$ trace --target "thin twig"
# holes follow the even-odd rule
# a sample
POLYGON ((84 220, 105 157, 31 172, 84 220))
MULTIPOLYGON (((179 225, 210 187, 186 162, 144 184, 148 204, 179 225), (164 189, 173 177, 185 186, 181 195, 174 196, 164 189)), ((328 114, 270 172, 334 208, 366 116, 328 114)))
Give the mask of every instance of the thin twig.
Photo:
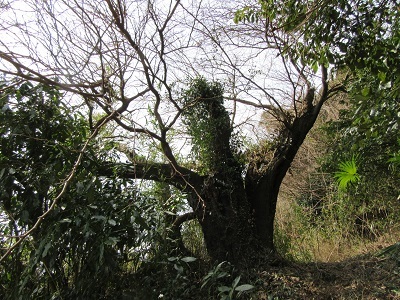
POLYGON ((29 230, 23 234, 19 236, 19 240, 14 243, 13 245, 9 247, 5 254, 0 258, 0 263, 6 259, 16 247, 17 247, 23 242, 25 238, 32 234, 33 231, 37 229, 47 215, 54 209, 60 198, 64 195, 78 168, 82 160, 84 153, 88 146, 90 141, 94 139, 97 135, 101 127, 103 126, 110 120, 114 117, 114 111, 100 124, 96 128, 91 135, 87 140, 82 148, 78 157, 70 173, 66 178, 63 185, 61 190, 54 200, 50 207, 39 217, 33 227, 29 230))

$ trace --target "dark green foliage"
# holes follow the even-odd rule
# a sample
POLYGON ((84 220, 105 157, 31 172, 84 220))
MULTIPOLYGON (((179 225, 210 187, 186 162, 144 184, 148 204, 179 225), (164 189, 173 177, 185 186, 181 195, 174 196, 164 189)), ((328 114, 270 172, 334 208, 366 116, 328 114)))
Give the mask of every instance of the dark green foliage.
MULTIPOLYGON (((170 257, 172 238, 179 238, 171 230, 176 214, 182 210, 181 193, 163 184, 147 185, 145 191, 138 192, 137 182, 112 176, 99 178, 97 170, 103 160, 113 161, 108 152, 113 146, 94 140, 89 146, 66 191, 55 206, 29 236, 1 262, 0 283, 0 298, 6 299, 131 299, 135 297, 157 299, 161 294, 167 299, 193 299, 193 295, 202 299, 211 293, 199 290, 201 278, 205 273, 205 266, 192 257, 170 257)), ((28 83, 7 87, 1 96, 1 129, 0 184, 1 200, 0 215, 2 219, 0 226, 3 236, 0 242, 2 256, 15 240, 11 237, 23 234, 32 227, 40 216, 48 210, 73 167, 83 145, 88 138, 89 128, 80 115, 62 104, 61 95, 56 89, 28 83)), ((199 122, 215 134, 220 134, 215 127, 225 128, 227 148, 214 147, 215 140, 211 141, 213 135, 199 136, 199 140, 216 151, 230 151, 230 136, 229 117, 222 105, 222 98, 217 98, 214 103, 201 103, 193 116, 205 118, 199 122)), ((221 87, 217 84, 202 96, 222 95, 221 87)), ((247 286, 241 286, 236 283, 234 293, 242 292, 247 286)), ((202 153, 203 157, 213 158, 202 153)))
POLYGON ((135 295, 139 299, 172 299, 176 300, 197 299, 219 299, 223 300, 232 299, 252 299, 251 294, 255 287, 250 284, 243 284, 244 280, 237 269, 228 262, 225 261, 214 266, 205 261, 201 261, 193 257, 166 257, 162 260, 145 262, 140 270, 135 275, 132 285, 132 296, 135 295))
MULTIPOLYGON (((341 73, 345 70, 347 74, 342 82, 350 97, 348 109, 344 110, 339 121, 330 124, 327 134, 331 139, 328 146, 329 154, 323 166, 323 171, 337 174, 341 166, 351 166, 354 174, 355 165, 351 163, 351 157, 358 156, 357 171, 352 178, 358 181, 347 191, 355 216, 348 215, 349 218, 364 220, 366 215, 376 219, 394 215, 397 207, 399 173, 396 164, 398 160, 399 146, 398 142, 400 101, 399 52, 400 48, 400 11, 396 0, 373 1, 366 0, 360 1, 282 1, 259 0, 256 5, 243 8, 236 13, 235 22, 264 22, 266 30, 266 35, 272 45, 277 44, 281 52, 287 59, 297 61, 309 66, 316 72, 321 65, 333 67, 341 73)), ((320 199, 307 200, 321 212, 321 201, 325 196, 323 192, 320 199)))
POLYGON ((397 1, 372 1, 368 0, 358 1, 319 1, 283 1, 259 0, 257 5, 253 7, 248 6, 236 12, 234 21, 237 23, 242 21, 253 22, 261 20, 266 23, 266 32, 273 33, 280 37, 279 43, 285 53, 296 59, 300 59, 313 66, 335 64, 359 68, 370 67, 376 75, 381 72, 385 73, 393 68, 397 68, 399 45, 399 13, 397 1), (290 33, 290 36, 283 36, 279 33, 290 33))
POLYGON ((336 179, 340 189, 345 190, 351 184, 356 184, 360 179, 360 177, 357 171, 358 171, 358 160, 354 155, 350 160, 346 161, 339 162, 338 169, 340 169, 333 174, 336 179))
MULTIPOLYGON (((351 75, 346 87, 350 94, 350 109, 343 112, 340 122, 331 125, 331 134, 338 132, 336 143, 331 147, 335 152, 333 162, 348 160, 354 153, 362 157, 360 173, 376 173, 383 172, 389 175, 388 160, 396 161, 395 157, 398 152, 399 109, 400 57, 400 12, 397 1, 392 0, 372 1, 368 0, 358 1, 324 1, 322 5, 320 1, 281 1, 259 0, 257 5, 238 10, 235 17, 235 22, 265 22, 267 35, 277 39, 280 48, 288 58, 303 62, 317 71, 319 65, 333 66, 343 73, 343 69, 350 70, 351 75)), ((329 169, 333 172, 337 171, 337 163, 329 169)))
POLYGON ((399 171, 391 166, 390 159, 399 151, 398 136, 400 125, 400 103, 399 98, 394 96, 390 87, 385 88, 381 84, 379 79, 372 75, 365 72, 361 72, 359 79, 352 84, 348 108, 342 111, 339 121, 331 122, 327 128, 328 135, 332 137, 330 154, 331 159, 326 162, 327 170, 332 170, 337 167, 335 162, 347 160, 352 154, 356 153, 359 158, 359 173, 362 177, 362 181, 373 189, 384 188, 389 192, 390 198, 398 197, 394 195, 399 192, 396 182, 399 178, 399 171), (368 91, 363 87, 368 86, 368 91))
POLYGON ((241 295, 254 289, 255 287, 249 284, 239 284, 241 279, 240 275, 233 278, 232 275, 236 272, 233 266, 228 262, 225 261, 220 263, 211 270, 209 271, 207 275, 202 278, 202 289, 208 289, 209 294, 213 295, 213 288, 218 292, 218 299, 224 300, 228 300, 240 298, 241 295))
POLYGON ((81 118, 70 115, 68 111, 60 102, 60 94, 56 89, 24 83, 19 87, 10 87, 0 95, 0 106, 2 107, 0 123, 1 143, 0 169, 1 201, 3 206, 17 220, 19 226, 30 226, 46 208, 49 197, 54 196, 56 191, 54 185, 59 184, 59 180, 67 175, 86 136, 86 129, 81 118))
POLYGON ((381 251, 378 255, 378 257, 386 256, 391 258, 396 261, 399 266, 400 264, 400 242, 398 242, 388 247, 387 247, 381 251))
POLYGON ((157 260, 151 260, 144 263, 139 271, 135 275, 135 282, 132 284, 138 299, 174 299, 178 300, 191 299, 199 299, 196 297, 196 291, 200 288, 194 283, 200 281, 200 264, 192 257, 164 257, 157 260))
POLYGON ((237 146, 231 140, 233 130, 230 123, 229 115, 223 104, 223 86, 218 82, 208 82, 203 76, 192 80, 189 84, 189 88, 183 92, 183 111, 184 121, 190 135, 193 139, 193 151, 195 155, 195 159, 201 163, 203 168, 202 172, 223 172, 228 167, 236 164, 236 160, 233 156, 233 144, 237 150, 237 146))
POLYGON ((391 87, 383 87, 378 77, 364 71, 358 71, 358 76, 351 84, 338 120, 334 120, 323 126, 323 139, 326 153, 322 159, 319 174, 332 174, 329 179, 324 176, 314 176, 310 184, 310 195, 302 194, 301 204, 307 206, 314 211, 313 217, 319 216, 322 220, 332 218, 336 219, 338 223, 348 227, 348 230, 357 235, 373 238, 386 231, 391 224, 399 221, 398 214, 399 205, 398 198, 400 194, 399 184, 400 176, 399 170, 393 162, 393 158, 399 150, 398 137, 400 122, 400 101, 393 95, 391 87), (344 179, 342 188, 347 178, 353 184, 346 184, 347 188, 338 192, 333 178, 335 174, 337 179, 344 179), (362 88, 368 85, 368 90, 362 88), (335 206, 331 205, 336 202, 335 206))
MULTIPOLYGON (((97 161, 94 157, 107 157, 107 153, 102 153, 93 145, 87 152, 83 161, 77 170, 66 192, 55 207, 43 220, 39 227, 1 263, 0 282, 0 299, 113 299, 122 295, 123 291, 129 288, 129 273, 140 265, 140 261, 155 252, 157 241, 158 212, 153 210, 155 200, 144 198, 137 192, 134 182, 115 178, 103 178, 96 176, 97 161)), ((11 86, 0 95, 1 107, 0 203, 1 231, 4 236, 0 242, 2 250, 11 246, 12 237, 25 233, 50 206, 72 168, 89 131, 87 126, 79 114, 74 113, 61 103, 61 94, 53 88, 26 83, 11 86)))

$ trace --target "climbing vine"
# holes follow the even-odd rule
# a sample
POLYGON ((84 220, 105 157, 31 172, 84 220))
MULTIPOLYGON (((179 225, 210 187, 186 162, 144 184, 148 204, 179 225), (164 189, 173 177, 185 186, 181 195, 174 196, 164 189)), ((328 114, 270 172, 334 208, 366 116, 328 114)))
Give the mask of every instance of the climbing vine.
POLYGON ((210 82, 201 76, 192 80, 189 84, 189 88, 183 91, 183 122, 187 127, 189 135, 192 137, 192 151, 195 159, 200 162, 204 172, 223 172, 229 166, 235 165, 236 163, 231 147, 232 128, 230 122, 229 114, 223 104, 223 87, 221 83, 216 81, 210 82))

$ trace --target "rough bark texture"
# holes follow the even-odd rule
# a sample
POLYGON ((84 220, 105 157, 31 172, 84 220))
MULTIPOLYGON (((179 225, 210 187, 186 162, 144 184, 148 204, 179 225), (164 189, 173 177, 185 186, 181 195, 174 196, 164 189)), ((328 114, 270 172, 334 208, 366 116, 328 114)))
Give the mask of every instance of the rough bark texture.
POLYGON ((317 116, 313 114, 307 114, 300 118, 295 120, 290 128, 284 128, 280 134, 286 140, 275 151, 274 157, 268 164, 265 171, 260 174, 254 174, 256 170, 250 170, 246 179, 246 186, 247 196, 251 204, 254 214, 257 231, 262 245, 274 251, 273 233, 274 235, 274 221, 279 190, 282 182, 297 152, 304 140, 308 132, 312 127, 317 116))
POLYGON ((220 261, 227 260, 233 262, 238 262, 243 260, 250 249, 256 250, 258 240, 254 234, 255 230, 254 221, 246 197, 245 190, 240 182, 231 181, 229 185, 225 182, 220 182, 218 178, 208 178, 204 186, 203 195, 204 195, 205 207, 204 211, 199 214, 198 218, 202 227, 206 245, 209 255, 214 259, 220 261))
MULTIPOLYGON (((313 88, 309 88, 302 102, 304 108, 300 111, 296 111, 293 119, 288 117, 281 120, 283 125, 274 148, 274 154, 269 157, 261 155, 246 168, 246 174, 243 179, 243 167, 238 161, 230 146, 231 134, 232 130, 229 124, 229 119, 220 99, 214 95, 197 95, 196 101, 204 99, 211 102, 206 107, 209 118, 209 124, 204 122, 212 132, 213 139, 205 146, 208 154, 205 158, 208 168, 206 176, 202 176, 191 170, 176 165, 176 162, 168 164, 137 164, 114 169, 107 166, 100 170, 104 175, 118 173, 125 177, 138 178, 160 181, 173 185, 187 193, 189 204, 193 210, 193 214, 201 224, 208 253, 213 260, 222 261, 227 260, 235 264, 247 264, 250 258, 259 253, 264 253, 264 249, 274 252, 274 223, 276 207, 280 186, 295 156, 309 131, 313 126, 323 103, 327 98, 326 68, 323 72, 323 87, 317 100, 313 88)), ((180 225, 184 218, 178 218, 176 225, 180 225)))
MULTIPOLYGON (((203 229, 206 245, 210 255, 217 260, 229 260, 235 263, 242 263, 250 253, 264 249, 274 251, 274 223, 276 207, 280 186, 295 156, 309 131, 313 127, 322 105, 327 96, 325 84, 320 97, 313 106, 314 96, 314 89, 310 88, 304 98, 305 109, 290 122, 282 122, 286 125, 282 129, 278 138, 279 142, 271 160, 260 158, 265 166, 258 169, 254 163, 249 167, 244 181, 239 173, 233 174, 227 173, 223 176, 210 177, 203 183, 203 193, 205 201, 205 208, 203 214, 198 216, 203 229)), ((231 157, 227 155, 221 157, 231 157)), ((326 69, 323 75, 326 75, 326 69)))

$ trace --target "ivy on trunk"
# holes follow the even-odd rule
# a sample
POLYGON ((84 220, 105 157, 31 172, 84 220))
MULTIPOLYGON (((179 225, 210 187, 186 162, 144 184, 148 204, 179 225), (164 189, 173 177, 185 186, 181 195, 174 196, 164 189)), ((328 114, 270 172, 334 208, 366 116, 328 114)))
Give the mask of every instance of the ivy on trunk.
POLYGON ((214 259, 219 261, 228 260, 234 263, 245 263, 250 254, 263 250, 274 251, 274 220, 279 188, 297 152, 315 121, 323 103, 328 97, 329 93, 327 83, 327 70, 323 67, 321 91, 316 95, 314 88, 309 88, 303 99, 303 109, 292 118, 281 113, 281 128, 273 146, 267 149, 261 147, 258 154, 244 158, 235 147, 236 143, 228 112, 223 104, 223 88, 219 82, 209 82, 203 78, 194 79, 183 94, 182 112, 188 131, 192 137, 194 158, 200 165, 194 170, 170 164, 149 164, 121 165, 117 167, 111 165, 103 167, 101 175, 117 174, 127 178, 139 178, 166 182, 178 188, 187 194, 188 202, 193 211, 192 216, 197 218, 202 228, 208 253, 214 259), (265 155, 264 151, 273 152, 272 156, 265 155), (246 164, 242 162, 247 159, 246 164))

